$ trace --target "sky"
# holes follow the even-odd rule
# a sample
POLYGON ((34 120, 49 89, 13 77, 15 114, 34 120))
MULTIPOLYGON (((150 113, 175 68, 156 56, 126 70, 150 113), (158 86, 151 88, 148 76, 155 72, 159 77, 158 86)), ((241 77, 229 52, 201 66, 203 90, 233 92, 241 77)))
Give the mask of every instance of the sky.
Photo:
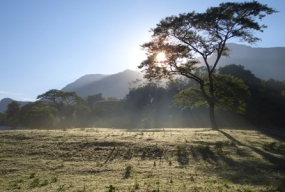
MULTIPOLYGON (((20 101, 35 101, 37 96, 51 89, 60 89, 87 74, 114 74, 128 69, 138 70, 137 66, 145 59, 145 54, 139 46, 150 40, 151 34, 149 30, 155 27, 160 20, 168 16, 195 11, 202 12, 212 6, 216 6, 225 1, 217 0, 206 0, 202 1, 192 0, 48 0, 44 1, 34 0, 0 0, 0 99, 9 98, 20 101)), ((259 0, 259 2, 274 8, 280 12, 268 16, 261 21, 269 27, 262 33, 254 33, 263 40, 257 43, 253 47, 285 47, 285 27, 284 23, 285 13, 285 0, 259 0)), ((237 0, 225 2, 245 2, 237 0)))

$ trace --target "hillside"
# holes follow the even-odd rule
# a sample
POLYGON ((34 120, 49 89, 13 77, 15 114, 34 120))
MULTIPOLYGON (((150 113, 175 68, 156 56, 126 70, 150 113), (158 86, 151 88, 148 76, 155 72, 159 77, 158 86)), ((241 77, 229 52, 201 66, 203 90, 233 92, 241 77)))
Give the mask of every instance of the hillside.
MULTIPOLYGON (((222 56, 220 60, 218 66, 224 66, 229 64, 233 64, 242 65, 247 69, 252 71, 258 78, 264 79, 268 79, 272 78, 276 80, 281 80, 281 81, 285 80, 285 74, 284 76, 285 66, 285 47, 261 48, 253 48, 249 46, 238 44, 230 43, 226 45, 231 49, 229 57, 222 56)), ((213 56, 208 59, 210 64, 214 63, 215 56, 213 56)))
MULTIPOLYGON (((5 98, 1 100, 0 103, 0 112, 3 113, 7 108, 8 104, 12 102, 13 100, 9 98, 5 98)), ((21 105, 22 106, 29 103, 29 102, 16 101, 19 102, 21 105)))
POLYGON ((143 75, 141 73, 134 71, 130 70, 126 70, 124 71, 116 74, 108 75, 102 76, 104 75, 98 75, 90 76, 92 75, 82 77, 71 84, 67 85, 66 87, 61 90, 66 91, 72 91, 76 92, 79 96, 84 97, 95 94, 102 93, 104 97, 115 97, 119 99, 121 99, 125 97, 129 90, 129 83, 136 80, 137 79, 143 79, 143 75), (88 82, 83 79, 87 79, 88 76, 88 82))
MULTIPOLYGON (((285 47, 267 48, 253 48, 249 46, 238 44, 231 43, 227 44, 230 49, 230 57, 222 57, 217 67, 224 66, 230 64, 238 64, 245 66, 245 68, 250 70, 259 78, 263 79, 267 79, 272 78, 278 80, 285 80, 284 72, 285 70, 285 47)), ((130 70, 126 70, 117 74, 107 75, 102 75, 96 74, 83 76, 74 82, 68 85, 61 90, 66 91, 74 91, 80 96, 84 97, 95 94, 102 93, 104 97, 115 97, 122 100, 128 92, 129 83, 137 79, 143 79, 143 75, 138 72, 130 70)), ((214 56, 209 58, 209 62, 213 63, 215 58, 214 56)))
POLYGON ((109 75, 95 74, 90 74, 83 76, 79 78, 79 79, 74 82, 67 85, 61 90, 67 92, 68 92, 81 88, 82 86, 86 86, 89 85, 89 84, 99 80, 108 76, 109 75))

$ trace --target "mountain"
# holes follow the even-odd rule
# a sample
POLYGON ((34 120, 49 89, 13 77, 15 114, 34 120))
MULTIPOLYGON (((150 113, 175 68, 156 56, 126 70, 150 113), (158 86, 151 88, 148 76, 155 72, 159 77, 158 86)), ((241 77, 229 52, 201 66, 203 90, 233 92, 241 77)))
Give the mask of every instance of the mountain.
MULTIPOLYGON (((267 79, 272 78, 278 80, 285 80, 285 74, 284 76, 285 66, 285 47, 263 48, 254 48, 249 46, 238 44, 230 43, 226 45, 230 50, 230 56, 228 57, 222 56, 219 62, 218 67, 227 65, 232 64, 243 65, 247 69, 251 71, 256 76, 263 79, 267 79)), ((95 94, 102 93, 104 97, 115 97, 121 99, 125 97, 129 90, 129 83, 137 79, 143 79, 143 74, 135 71, 129 70, 124 71, 116 74, 108 75, 94 74, 86 75, 80 78, 79 79, 63 88, 62 91, 72 91, 76 92, 79 96, 86 97, 89 95, 93 95, 95 94)), ((209 64, 214 63, 215 56, 211 56, 209 59, 209 64)), ((142 80, 144 81, 139 83, 145 82, 147 80, 142 80)), ((202 59, 199 60, 203 63, 202 59)))
POLYGON ((62 91, 68 92, 78 89, 83 86, 86 86, 91 83, 99 80, 103 78, 108 76, 109 75, 95 74, 90 74, 83 76, 74 82, 69 84, 62 89, 62 91))
MULTIPOLYGON (((5 98, 1 100, 0 103, 0 111, 2 114, 5 110, 6 111, 8 104, 9 104, 13 101, 15 101, 9 98, 5 98)), ((28 104, 29 102, 16 101, 18 102, 22 105, 21 106, 28 104)))
MULTIPOLYGON (((254 48, 249 46, 238 44, 230 43, 226 45, 231 50, 229 57, 222 56, 217 67, 226 65, 231 64, 243 65, 246 69, 251 70, 253 74, 257 77, 264 79, 268 79, 273 78, 273 79, 282 81, 285 80, 285 74, 284 76, 285 66, 285 47, 261 48, 254 48)), ((215 56, 209 57, 209 64, 214 63, 215 56)))
POLYGON ((62 91, 72 91, 76 92, 79 96, 83 97, 87 97, 88 95, 92 95, 100 93, 102 93, 103 97, 115 97, 119 99, 120 99, 124 98, 129 91, 129 83, 136 80, 137 79, 143 79, 143 74, 140 73, 135 71, 130 70, 126 70, 124 71, 116 74, 110 75, 90 75, 84 76, 72 83, 63 88, 62 91))

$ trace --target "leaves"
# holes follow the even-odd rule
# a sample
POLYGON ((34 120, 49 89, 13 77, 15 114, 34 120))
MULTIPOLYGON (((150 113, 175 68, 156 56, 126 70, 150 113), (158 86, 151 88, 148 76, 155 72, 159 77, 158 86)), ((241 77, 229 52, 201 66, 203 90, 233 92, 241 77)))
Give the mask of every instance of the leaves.
POLYGON ((260 20, 267 15, 278 12, 277 11, 255 1, 251 2, 237 3, 222 3, 217 7, 210 7, 203 13, 199 13, 193 12, 181 14, 178 16, 167 17, 159 22, 155 28, 151 29, 152 35, 152 40, 142 45, 142 47, 147 53, 148 58, 142 62, 139 68, 146 72, 145 78, 151 79, 171 78, 175 75, 181 75, 195 80, 203 85, 202 79, 193 73, 198 63, 195 56, 201 56, 205 61, 208 72, 210 75, 214 72, 219 60, 222 55, 228 55, 229 51, 225 46, 227 41, 233 38, 250 43, 254 43, 260 39, 254 36, 254 31, 262 31, 266 26, 258 23, 257 20, 260 20), (155 56, 160 52, 164 52, 168 58, 164 61, 156 61, 155 56), (217 56, 215 63, 209 64, 207 58, 215 53, 217 56))
MULTIPOLYGON (((248 88, 243 82, 243 81, 235 77, 228 75, 215 74, 213 77, 215 83, 214 84, 215 89, 214 96, 214 100, 216 105, 216 109, 232 110, 238 113, 244 113, 247 101, 250 96, 250 91, 249 93, 248 88)), ((177 95, 176 95, 174 100, 175 104, 181 108, 187 107, 192 108, 200 106, 208 106, 204 96, 199 86, 194 86, 182 91, 177 95)), ((209 84, 206 80, 205 87, 206 93, 208 97, 210 97, 209 88, 209 84)))

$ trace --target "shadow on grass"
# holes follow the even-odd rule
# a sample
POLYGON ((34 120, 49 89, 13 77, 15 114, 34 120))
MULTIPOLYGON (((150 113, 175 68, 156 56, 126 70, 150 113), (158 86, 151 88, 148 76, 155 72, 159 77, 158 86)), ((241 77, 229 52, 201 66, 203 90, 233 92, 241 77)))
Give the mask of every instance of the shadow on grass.
POLYGON ((265 159, 273 164, 278 168, 284 172, 285 172, 285 162, 283 158, 280 158, 273 155, 269 153, 254 147, 246 145, 242 143, 227 133, 221 130, 218 131, 223 134, 226 137, 232 141, 236 143, 241 146, 247 147, 264 158, 265 159))
POLYGON ((225 182, 229 181, 236 184, 245 185, 257 185, 261 187, 267 187, 262 191, 285 191, 284 177, 285 171, 285 163, 284 156, 280 157, 274 156, 274 155, 262 150, 255 147, 246 145, 235 138, 229 134, 223 131, 219 130, 220 133, 230 140, 239 146, 231 146, 231 150, 236 150, 236 156, 234 159, 232 155, 228 155, 222 152, 221 154, 217 153, 212 154, 208 152, 198 150, 198 145, 195 150, 191 150, 192 152, 193 159, 205 156, 203 160, 207 159, 208 161, 212 166, 208 167, 205 169, 202 167, 203 172, 210 175, 214 174, 222 178, 221 182, 225 181, 225 182), (262 157, 264 160, 255 157, 251 152, 255 153, 262 157), (269 190, 270 186, 273 186, 274 190, 269 190), (214 162, 209 161, 210 160, 214 160, 214 162))
POLYGON ((229 167, 226 171, 222 171, 216 170, 217 173, 223 178, 234 183, 245 185, 249 184, 252 185, 268 186, 273 185, 277 187, 282 186, 283 190, 284 188, 283 179, 276 174, 278 171, 274 165, 270 165, 259 162, 255 160, 249 160, 247 159, 243 161, 236 161, 233 159, 226 156, 222 156, 221 159, 225 164, 225 165, 220 166, 221 170, 226 168, 224 167, 229 167))

